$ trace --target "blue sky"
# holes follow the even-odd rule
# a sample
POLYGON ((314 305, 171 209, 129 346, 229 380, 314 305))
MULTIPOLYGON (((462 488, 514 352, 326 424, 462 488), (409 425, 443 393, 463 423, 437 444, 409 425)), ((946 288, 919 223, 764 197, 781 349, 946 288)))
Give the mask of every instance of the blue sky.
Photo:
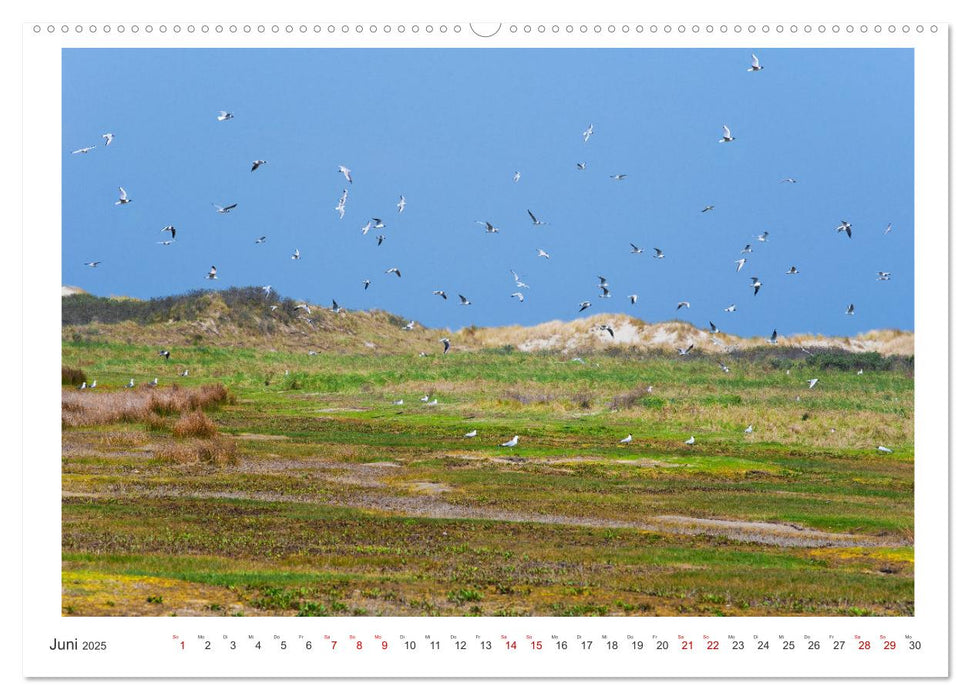
POLYGON ((652 322, 680 318, 743 335, 807 332, 843 335, 879 328, 914 329, 913 53, 908 49, 758 49, 764 71, 747 73, 751 51, 742 49, 402 50, 69 49, 63 51, 63 282, 97 294, 148 298, 196 289, 269 284, 285 295, 328 306, 332 298, 351 309, 382 308, 431 326, 507 325, 576 318, 581 300, 594 303, 587 313, 624 312, 652 322), (509 297, 516 289, 510 269, 529 283, 524 304, 509 297), (384 219, 387 228, 362 236, 361 228, 371 216, 384 219), (175 245, 159 246, 166 224, 179 230, 175 245), (608 277, 613 298, 599 299, 598 274, 608 277), (334 209, 345 185, 350 190, 343 221, 334 209), (754 249, 741 273, 734 268, 746 243, 754 249), (853 223, 853 240, 834 230, 843 218, 853 223), (219 216, 210 203, 239 203, 232 213, 219 216), (719 144, 722 123, 730 126, 736 141, 719 144), (125 187, 132 203, 116 207, 119 186, 125 187), (337 165, 350 166, 354 183, 347 186, 337 165), (501 230, 489 235, 475 220, 489 220, 501 230), (753 274, 764 283, 756 298, 748 285, 753 274), (532 226, 527 207, 550 225, 532 226), (409 202, 401 215, 394 206, 402 193, 409 202), (116 139, 107 148, 98 135, 111 131, 116 139), (892 281, 877 282, 877 271, 892 271, 892 281), (219 123, 218 110, 231 111, 236 118, 219 123), (580 135, 591 122, 595 129, 587 144, 580 135), (92 144, 99 147, 82 156, 70 152, 92 144), (383 272, 394 265, 403 271, 400 279, 383 272), (214 263, 220 280, 203 279, 214 263), (690 300, 691 308, 674 314, 680 300, 690 300), (663 261, 650 257, 654 246, 665 251, 663 261), (629 254, 631 241, 647 251, 629 254), (268 164, 250 173, 255 158, 268 164), (460 307, 459 292, 473 302, 460 307), (769 230, 766 244, 754 237, 769 230))

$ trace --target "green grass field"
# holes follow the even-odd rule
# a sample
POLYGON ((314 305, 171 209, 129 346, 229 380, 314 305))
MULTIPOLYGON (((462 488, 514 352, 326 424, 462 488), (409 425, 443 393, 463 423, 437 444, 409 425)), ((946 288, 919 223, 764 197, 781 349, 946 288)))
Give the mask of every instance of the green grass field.
MULTIPOLYGON (((63 611, 69 615, 905 615, 914 614, 913 547, 913 376, 901 370, 863 372, 810 367, 806 360, 730 359, 731 372, 724 374, 713 357, 590 353, 577 362, 567 355, 483 349, 417 357, 415 353, 296 352, 199 346, 174 348, 167 363, 152 345, 65 339, 62 365, 83 370, 109 398, 220 383, 233 398, 204 409, 218 436, 176 430, 179 414, 157 409, 108 423, 82 419, 63 428, 63 611), (131 376, 141 385, 158 376, 159 388, 123 389, 131 376), (517 433, 517 448, 498 447, 517 433), (630 432, 633 444, 617 444, 630 432)), ((65 385, 64 402, 82 392, 65 385)))

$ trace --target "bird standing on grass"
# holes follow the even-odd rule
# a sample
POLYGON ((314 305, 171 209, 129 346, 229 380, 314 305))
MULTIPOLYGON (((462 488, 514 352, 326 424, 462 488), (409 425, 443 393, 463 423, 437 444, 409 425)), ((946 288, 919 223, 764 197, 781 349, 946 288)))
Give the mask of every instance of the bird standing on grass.
POLYGON ((501 444, 500 446, 505 447, 514 447, 518 445, 519 437, 517 434, 512 439, 508 441, 501 444))

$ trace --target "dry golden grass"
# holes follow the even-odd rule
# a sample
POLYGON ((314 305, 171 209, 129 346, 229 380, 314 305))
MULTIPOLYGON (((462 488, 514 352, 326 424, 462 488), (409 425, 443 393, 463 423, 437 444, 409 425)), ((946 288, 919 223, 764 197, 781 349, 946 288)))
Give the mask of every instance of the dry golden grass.
POLYGON ((156 458, 166 463, 182 465, 190 465, 201 464, 217 466, 229 466, 238 464, 238 451, 235 441, 227 437, 216 435, 208 439, 196 439, 189 442, 175 443, 163 446, 156 450, 155 454, 156 458))
POLYGON ((162 389, 141 388, 123 391, 62 391, 62 427, 105 425, 122 422, 133 423, 146 423, 152 428, 158 428, 160 416, 175 415, 219 406, 232 401, 232 396, 223 385, 215 384, 189 389, 173 386, 162 389))
POLYGON ((175 436, 181 438, 191 437, 204 438, 212 438, 218 434, 218 430, 214 422, 200 410, 196 410, 182 414, 173 426, 172 431, 175 436))

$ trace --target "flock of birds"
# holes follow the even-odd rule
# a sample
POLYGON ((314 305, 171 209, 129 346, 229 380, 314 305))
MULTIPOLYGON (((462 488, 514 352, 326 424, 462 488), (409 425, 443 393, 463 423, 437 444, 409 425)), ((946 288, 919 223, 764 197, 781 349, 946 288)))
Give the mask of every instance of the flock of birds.
MULTIPOLYGON (((354 183, 351 168, 339 163, 336 172, 344 179, 344 186, 334 208, 340 221, 346 214, 350 189, 354 183)), ((515 270, 510 270, 515 287, 509 297, 523 304, 530 286, 515 270)), ((756 252, 752 244, 746 244, 740 251, 740 257, 734 260, 735 271, 740 273, 756 252)), ((370 217, 361 228, 362 235, 386 229, 387 223, 382 218, 370 217)), ((598 275, 598 299, 612 298, 608 277, 598 275)), ((167 247, 176 242, 177 227, 169 223, 160 230, 170 236, 157 243, 167 247)), ((238 206, 237 202, 226 204, 211 203, 217 215, 231 215, 238 206)), ((733 144, 737 139, 728 125, 723 125, 719 144, 733 144)), ((129 206, 133 201, 124 187, 119 186, 116 206, 129 206)), ((476 220, 486 234, 499 234, 501 229, 490 220, 476 220)), ((759 276, 751 276, 749 285, 755 298, 764 285, 759 276)), ((852 224, 844 219, 834 229, 852 239, 852 224)), ((305 321, 313 326, 311 307, 304 303, 293 306, 294 311, 306 311, 305 321)), ((549 224, 528 208, 526 214, 533 226, 545 226, 549 224)), ((715 323, 709 321, 710 337, 714 344, 725 346, 716 336, 721 332, 715 323)), ((395 204, 398 216, 404 213, 408 201, 402 193, 395 204)), ((250 172, 255 173, 269 162, 264 159, 255 159, 250 162, 250 172)), ((595 134, 592 122, 580 133, 584 144, 595 134)), ((765 68, 753 53, 749 72, 760 72, 765 68)), ((212 264, 203 278, 208 281, 219 279, 216 265, 212 264)), ((629 254, 643 255, 648 249, 631 241, 629 254)), ((231 112, 219 111, 216 116, 218 122, 227 122, 235 118, 231 112)), ((615 336, 615 331, 609 324, 599 324, 594 330, 615 336)), ((116 137, 112 132, 102 134, 104 148, 110 147, 116 137)), ((73 150, 71 155, 85 155, 98 147, 92 145, 73 150)), ((767 230, 754 237, 758 244, 767 244, 770 235, 767 230)), ((891 280, 891 271, 878 271, 876 280, 885 282, 891 280)), ((499 445, 508 448, 515 447, 520 443, 517 435, 499 445)), ((397 267, 389 267, 383 272, 401 279, 402 271, 397 267)), ((582 313, 594 305, 590 300, 579 301, 578 312, 582 313)), ((652 259, 665 260, 663 249, 653 247, 652 259)), ((447 302, 449 293, 442 289, 435 289, 430 292, 447 302)), ((687 356, 694 348, 694 344, 677 349, 678 356, 687 356)), ((469 306, 473 302, 463 294, 456 294, 460 305, 469 306)), ((548 260, 553 258, 545 249, 537 248, 537 257, 548 260)), ((448 354, 452 343, 444 336, 441 340, 444 354, 448 354)), ((626 173, 609 174, 610 179, 619 182, 628 178, 626 173)), ((675 313, 692 305, 688 300, 677 302, 675 313)), ((796 185, 798 181, 795 177, 784 177, 779 184, 796 185)), ((639 294, 631 293, 625 297, 632 306, 637 304, 639 294)), ((800 275, 799 267, 791 264, 785 275, 800 275)), ((438 401, 425 396, 422 400, 426 406, 438 406, 438 401)), ((95 379, 89 386, 85 381, 78 389, 85 390, 97 388, 95 379)), ((334 299, 330 309, 336 313, 345 311, 334 299)), ((302 258, 299 247, 289 257, 296 262, 302 258)), ((777 343, 778 331, 774 328, 767 342, 777 343)), ((627 445, 633 443, 633 435, 629 434, 618 443, 627 445)), ((707 204, 700 210, 704 215, 714 210, 714 204, 707 204)), ((376 233, 376 242, 379 247, 386 239, 383 233, 376 233)), ((100 260, 84 261, 89 268, 98 268, 100 260)), ((585 171, 588 163, 580 161, 575 164, 578 171, 585 171)), ((410 321, 401 328, 406 331, 415 329, 415 321, 410 321)), ((512 175, 513 184, 521 180, 521 171, 517 170, 512 175)), ((855 314, 855 304, 849 303, 844 314, 855 314)), ((733 303, 723 309, 728 313, 736 312, 737 305, 733 303)), ((807 380, 810 390, 818 384, 818 377, 807 380)), ((253 242, 258 245, 265 243, 268 238, 264 234, 253 242)), ((697 444, 693 435, 683 442, 689 446, 697 444)), ((365 291, 371 286, 371 279, 363 279, 362 283, 365 291)), ((267 285, 262 288, 268 300, 272 287, 267 285)), ((158 354, 168 360, 171 352, 164 349, 158 354)), ((465 434, 466 439, 475 437, 479 434, 474 430, 465 434)), ((727 373, 731 369, 719 360, 720 369, 727 373)), ((889 453, 893 451, 881 445, 878 452, 889 453)), ((889 223, 883 233, 888 235, 893 227, 889 223)), ((750 424, 744 432, 750 435, 754 429, 750 424)), ((132 378, 125 388, 134 388, 135 384, 132 378)), ((392 404, 401 405, 405 402, 398 398, 392 404)), ((159 385, 157 376, 149 385, 159 385)), ((279 307, 271 303, 269 310, 274 311, 279 307)), ((188 376, 187 368, 179 376, 188 376)))

